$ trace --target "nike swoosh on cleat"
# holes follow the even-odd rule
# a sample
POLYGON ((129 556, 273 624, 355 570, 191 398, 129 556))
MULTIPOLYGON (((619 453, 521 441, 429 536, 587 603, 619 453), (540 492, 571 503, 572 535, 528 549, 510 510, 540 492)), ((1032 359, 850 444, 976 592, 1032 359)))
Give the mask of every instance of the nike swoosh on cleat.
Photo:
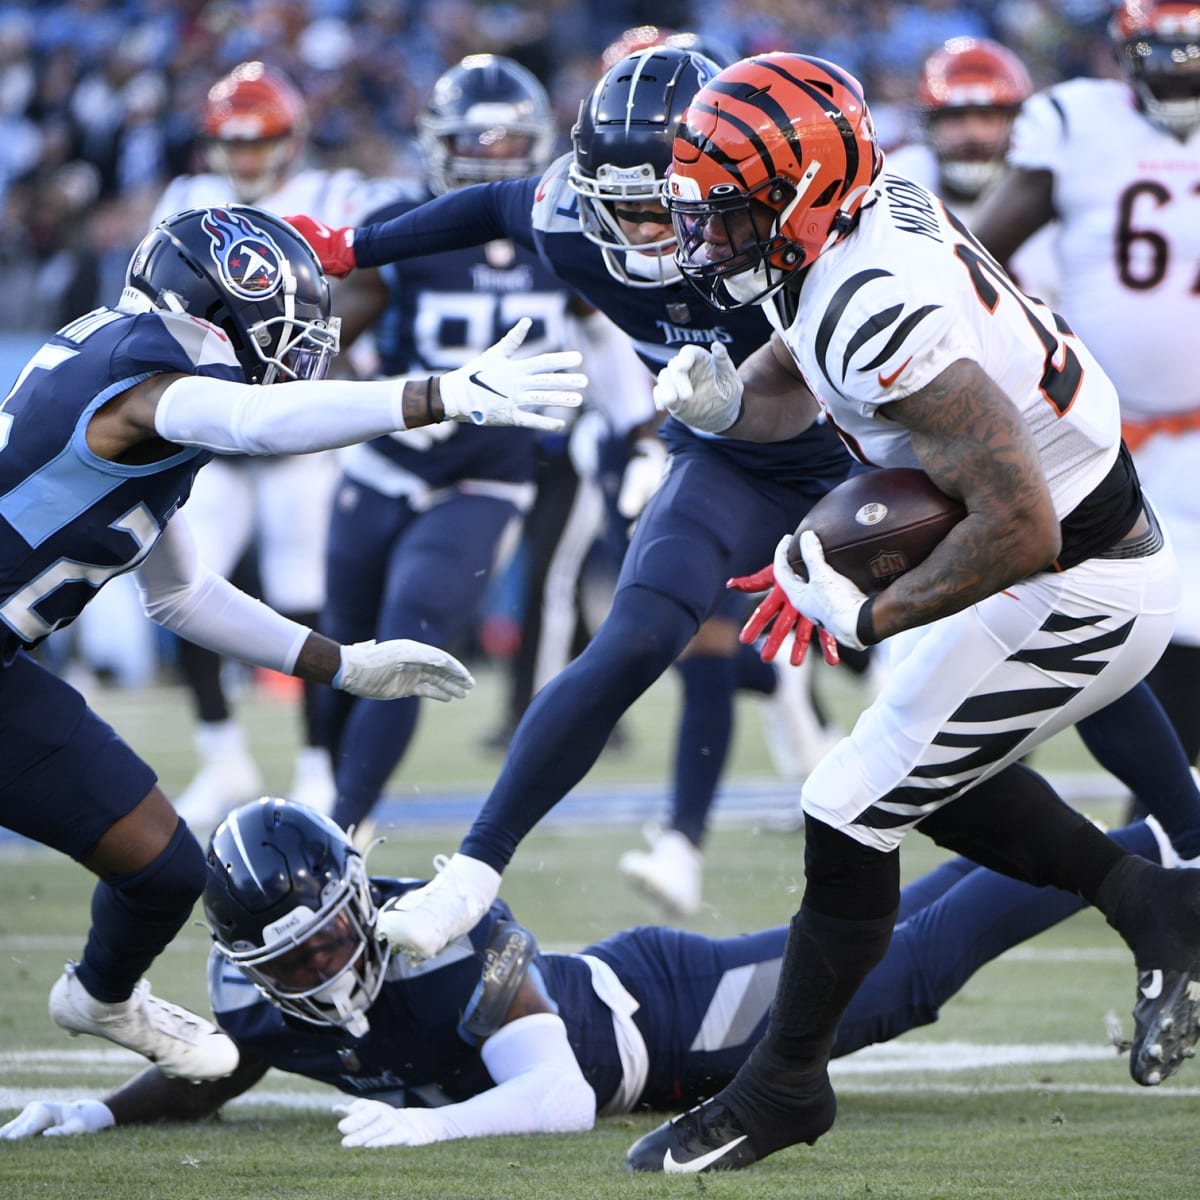
POLYGON ((672 1150, 668 1149, 664 1154, 663 1163, 664 1173, 698 1173, 719 1160, 747 1139, 748 1134, 742 1136, 697 1158, 681 1163, 674 1159, 672 1150))
POLYGON ((886 376, 882 371, 877 374, 878 383, 883 388, 889 388, 912 361, 912 355, 894 371, 886 376))
POLYGON ((1161 970, 1156 969, 1151 972, 1151 980, 1149 984, 1141 987, 1140 990, 1143 997, 1147 999, 1156 999, 1162 994, 1163 980, 1163 974, 1161 970))
POLYGON ((491 387, 480 378, 480 373, 476 372, 469 376, 469 381, 475 385, 498 396, 503 396, 503 393, 491 387))

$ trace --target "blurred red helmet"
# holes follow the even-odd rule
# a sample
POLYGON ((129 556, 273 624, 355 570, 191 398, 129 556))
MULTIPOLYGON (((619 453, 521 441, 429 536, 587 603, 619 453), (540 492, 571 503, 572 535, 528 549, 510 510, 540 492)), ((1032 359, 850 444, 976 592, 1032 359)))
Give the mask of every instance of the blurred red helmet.
POLYGON ((275 188, 302 152, 309 127, 306 103, 297 88, 283 73, 263 63, 255 61, 240 64, 210 88, 200 124, 208 144, 209 168, 231 178, 239 201, 255 202, 275 188), (230 151, 240 143, 273 143, 253 171, 230 151))
POLYGON ((999 43, 983 38, 958 37, 948 41, 925 60, 917 86, 916 101, 921 109, 928 111, 964 108, 1005 108, 1014 110, 1032 94, 1033 86, 1026 68, 1014 53, 999 43))

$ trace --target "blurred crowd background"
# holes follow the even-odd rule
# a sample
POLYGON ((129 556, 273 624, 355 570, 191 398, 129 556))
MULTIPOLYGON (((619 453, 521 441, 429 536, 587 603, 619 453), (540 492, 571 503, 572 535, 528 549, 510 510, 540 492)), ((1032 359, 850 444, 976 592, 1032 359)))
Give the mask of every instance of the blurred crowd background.
MULTIPOLYGON (((626 33, 647 25, 699 34, 701 49, 733 58, 781 48, 824 56, 852 70, 863 82, 885 149, 921 136, 911 99, 923 58, 950 36, 993 36, 1020 54, 1038 87, 1072 76, 1116 74, 1108 32, 1109 0, 839 0, 540 0, 534 3, 481 3, 474 0, 31 0, 0 3, 0 376, 11 381, 47 334, 102 303, 116 303, 130 253, 142 237, 165 184, 178 173, 205 170, 199 125, 209 87, 240 62, 258 58, 286 72, 303 91, 311 119, 310 166, 354 168, 373 178, 415 178, 423 174, 414 125, 438 75, 469 53, 494 52, 512 57, 532 70, 552 95, 564 152, 580 102, 607 67, 603 53, 626 33)), ((120 683, 143 684, 172 656, 172 640, 141 617, 131 590, 110 587, 75 628, 49 641, 44 652, 66 669, 77 654, 120 683)), ((515 648, 519 557, 497 585, 480 624, 480 645, 487 656, 506 658, 515 648)))
POLYGON ((468 53, 489 51, 513 56, 536 73, 554 97, 564 150, 580 100, 601 72, 602 50, 625 30, 647 23, 696 32, 737 56, 775 49, 800 50, 836 60, 861 77, 886 145, 909 136, 908 98, 922 57, 950 35, 981 34, 996 37, 1021 54, 1039 86, 1072 75, 1113 73, 1103 0, 841 0, 538 0, 538 4, 432 0, 34 0, 0 5, 0 333, 48 332, 97 304, 115 300, 129 253, 145 231, 151 209, 168 178, 200 166, 196 122, 210 84, 243 59, 260 58, 285 70, 299 83, 311 109, 315 166, 351 165, 374 177, 420 174, 413 119, 439 73, 468 53))

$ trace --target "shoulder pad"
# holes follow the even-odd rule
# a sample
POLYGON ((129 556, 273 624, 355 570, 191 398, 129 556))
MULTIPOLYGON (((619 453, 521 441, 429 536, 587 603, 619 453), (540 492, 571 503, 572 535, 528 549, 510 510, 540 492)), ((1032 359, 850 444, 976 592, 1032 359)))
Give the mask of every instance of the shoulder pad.
POLYGON ((539 182, 532 210, 533 229, 548 233, 580 233, 580 226, 578 208, 578 198, 568 183, 567 171, 573 155, 567 153, 549 166, 539 182))

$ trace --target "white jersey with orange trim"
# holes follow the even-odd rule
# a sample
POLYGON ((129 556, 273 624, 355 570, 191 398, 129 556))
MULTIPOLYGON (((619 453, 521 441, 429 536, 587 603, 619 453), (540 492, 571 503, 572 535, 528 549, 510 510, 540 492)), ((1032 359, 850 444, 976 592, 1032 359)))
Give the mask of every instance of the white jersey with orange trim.
POLYGON ((815 259, 798 294, 798 310, 782 335, 822 408, 862 460, 880 466, 918 466, 907 429, 882 417, 881 409, 925 387, 958 359, 975 360, 1015 403, 1031 429, 1060 519, 1075 508, 1102 480, 1116 460, 1120 440, 1117 390, 1079 339, 1059 330, 1053 312, 1026 296, 927 188, 888 172, 875 183, 853 234, 815 259))
MULTIPOLYGON (((1050 222, 1037 231, 1015 252, 1006 266, 1009 273, 1026 294, 1041 300, 1052 308, 1058 309, 1059 275, 1055 254, 1055 246, 1058 230, 1057 222, 1050 222)), ((971 200, 949 199, 941 180, 937 157, 929 145, 915 142, 903 145, 886 153, 886 168, 889 173, 901 175, 920 184, 941 197, 958 217, 970 227, 980 206, 983 193, 971 200)))
POLYGON ((1014 125, 1009 164, 1022 169, 1051 171, 1054 203, 1062 227, 1057 244, 1061 277, 1060 309, 1115 381, 1126 418, 1143 419, 1200 409, 1200 387, 1191 346, 1200 312, 1200 127, 1182 142, 1149 121, 1137 108, 1131 88, 1120 80, 1077 79, 1062 83, 1028 99, 1014 125))

